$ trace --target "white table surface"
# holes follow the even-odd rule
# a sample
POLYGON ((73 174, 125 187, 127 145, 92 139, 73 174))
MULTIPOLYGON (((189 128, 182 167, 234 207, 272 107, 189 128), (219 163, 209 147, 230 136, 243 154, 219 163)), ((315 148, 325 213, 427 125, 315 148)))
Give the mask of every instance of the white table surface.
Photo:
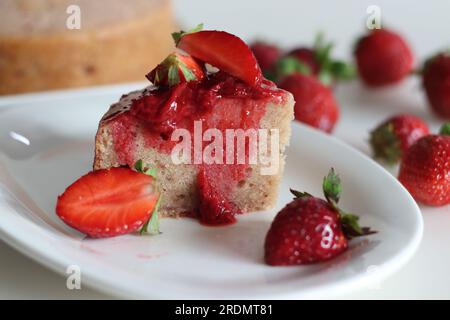
MULTIPOLYGON (((224 29, 237 34, 248 40, 256 37, 270 39, 286 47, 298 44, 311 42, 316 31, 322 30, 337 43, 336 54, 342 57, 349 57, 354 39, 363 31, 367 6, 375 3, 367 0, 325 1, 289 1, 285 0, 271 1, 230 0, 224 1, 201 1, 179 0, 175 2, 175 12, 182 26, 191 26, 203 21, 208 28, 224 29)), ((433 298, 450 298, 450 206, 438 208, 422 207, 425 227, 423 240, 418 251, 412 260, 398 272, 378 285, 335 298, 351 299, 366 298, 372 299, 433 298)), ((435 131, 441 122, 429 113, 418 82, 412 79, 399 86, 374 92, 365 90, 357 82, 337 87, 336 96, 342 108, 342 119, 335 134, 355 147, 367 153, 367 131, 388 115, 401 112, 412 112, 425 118, 435 131)), ((102 299, 110 297, 83 286, 81 290, 67 290, 66 279, 46 269, 15 251, 0 240, 0 299, 34 298, 49 299, 55 298, 70 299, 102 299)), ((381 9, 383 23, 405 33, 411 43, 419 60, 437 50, 449 46, 450 32, 447 15, 450 10, 450 1, 394 1, 384 0, 375 2, 381 9)))

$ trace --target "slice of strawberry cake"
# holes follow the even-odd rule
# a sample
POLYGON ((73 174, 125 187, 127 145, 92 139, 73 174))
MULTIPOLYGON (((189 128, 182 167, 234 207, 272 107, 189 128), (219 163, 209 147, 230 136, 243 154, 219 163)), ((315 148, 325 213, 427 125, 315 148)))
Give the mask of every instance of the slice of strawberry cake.
POLYGON ((165 216, 191 215, 199 218, 202 223, 213 225, 232 223, 238 213, 267 209, 274 205, 284 165, 284 151, 289 142, 294 100, 289 92, 277 88, 275 84, 263 78, 259 67, 249 47, 239 38, 226 32, 194 30, 172 34, 178 49, 147 75, 152 84, 145 88, 122 96, 118 103, 113 104, 100 122, 96 137, 94 169, 128 166, 133 168, 136 162, 143 163, 148 168, 155 169, 161 194, 160 213, 165 216))

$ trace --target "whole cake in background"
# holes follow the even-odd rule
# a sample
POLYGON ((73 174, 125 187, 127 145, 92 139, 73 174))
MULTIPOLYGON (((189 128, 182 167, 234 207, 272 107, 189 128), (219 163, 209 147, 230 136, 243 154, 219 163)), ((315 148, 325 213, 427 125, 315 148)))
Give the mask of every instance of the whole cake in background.
POLYGON ((0 5, 0 95, 111 83, 130 81, 143 80, 142 71, 149 69, 167 55, 174 46, 166 35, 176 29, 172 14, 170 1, 166 0, 49 0, 1 0, 0 5), (80 29, 69 29, 66 23, 72 12, 66 9, 72 5, 77 5, 80 9, 80 29))

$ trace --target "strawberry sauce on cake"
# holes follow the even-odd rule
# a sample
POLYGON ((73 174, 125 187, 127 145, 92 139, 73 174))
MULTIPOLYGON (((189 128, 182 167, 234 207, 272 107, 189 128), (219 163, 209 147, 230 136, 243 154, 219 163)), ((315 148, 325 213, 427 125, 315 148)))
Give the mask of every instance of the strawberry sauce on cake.
POLYGON ((210 225, 220 225, 235 222, 235 214, 270 208, 275 202, 284 163, 284 152, 289 140, 294 101, 291 94, 276 87, 274 83, 264 79, 253 55, 247 45, 238 38, 225 32, 213 31, 197 31, 174 34, 175 41, 185 52, 178 51, 173 53, 146 76, 153 84, 144 89, 124 95, 101 119, 96 139, 94 169, 127 166, 132 168, 137 161, 141 160, 148 166, 157 170, 157 179, 161 192, 160 214, 167 216, 191 215, 199 218, 202 223, 210 225), (254 151, 260 149, 260 144, 269 145, 266 154, 277 152, 273 158, 278 165, 273 174, 263 174, 261 169, 268 164, 250 160, 254 151), (245 161, 239 161, 238 137, 229 134, 238 131, 256 134, 253 140, 250 134, 244 137, 244 149, 241 155, 245 161), (174 162, 173 151, 181 143, 189 147, 182 163, 174 162), (206 64, 214 65, 214 72, 210 71, 206 64), (269 135, 259 135, 260 130, 266 130, 269 135), (277 148, 272 144, 272 138, 276 138, 277 148))

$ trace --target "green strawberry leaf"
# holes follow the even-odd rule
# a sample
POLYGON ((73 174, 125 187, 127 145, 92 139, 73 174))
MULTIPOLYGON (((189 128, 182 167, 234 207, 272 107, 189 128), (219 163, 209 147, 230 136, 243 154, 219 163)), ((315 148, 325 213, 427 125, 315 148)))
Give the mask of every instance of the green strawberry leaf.
POLYGON ((324 179, 323 184, 323 189, 326 199, 331 206, 338 212, 343 232, 347 239, 351 239, 355 237, 367 235, 372 234, 377 232, 367 227, 360 227, 358 223, 359 218, 358 216, 344 211, 337 206, 342 192, 342 185, 341 181, 339 177, 335 172, 332 167, 328 174, 324 179))
POLYGON ((448 123, 443 123, 445 124, 441 127, 440 132, 441 135, 445 135, 450 136, 450 122, 446 122, 448 123))
POLYGON ((142 159, 140 159, 135 163, 134 167, 136 171, 143 173, 144 169, 144 164, 142 159))
POLYGON ((292 189, 290 189, 290 191, 295 197, 294 199, 302 198, 307 197, 312 197, 312 195, 306 192, 302 192, 292 189))
POLYGON ((184 35, 194 33, 202 30, 203 28, 203 23, 200 23, 195 27, 187 31, 184 31, 182 30, 178 32, 174 32, 171 34, 173 39, 175 43, 177 46, 180 40, 184 35))
POLYGON ((333 82, 334 77, 333 76, 328 70, 324 69, 323 69, 319 72, 318 77, 319 81, 326 86, 330 86, 333 82))
POLYGON ((316 37, 313 48, 315 54, 315 58, 320 66, 319 80, 326 85, 330 85, 336 80, 350 80, 356 78, 356 69, 353 64, 347 63, 340 60, 336 60, 332 59, 331 54, 334 44, 331 42, 325 42, 324 36, 321 31, 316 37))
MULTIPOLYGON (((160 234, 159 225, 159 209, 162 196, 159 196, 158 200, 152 213, 150 217, 142 227, 139 232, 141 236, 145 233, 149 233, 153 235, 160 234)), ((151 176, 156 179, 157 177, 157 168, 148 168, 144 163, 142 159, 140 159, 135 163, 134 167, 136 171, 147 175, 151 176)))
POLYGON ((328 174, 323 180, 323 191, 327 201, 335 207, 337 207, 342 191, 342 186, 341 181, 339 176, 335 173, 334 168, 331 168, 328 174))
POLYGON ((193 81, 197 80, 197 79, 196 75, 192 72, 192 70, 188 68, 186 64, 184 62, 180 61, 179 64, 179 66, 184 77, 186 81, 193 81))
POLYGON ((144 164, 143 160, 141 159, 140 159, 135 163, 134 167, 137 172, 143 173, 152 177, 155 178, 157 177, 157 169, 155 168, 147 168, 144 164))
POLYGON ((362 234, 362 230, 358 223, 359 217, 353 214, 352 214, 341 212, 341 222, 344 228, 351 230, 358 234, 362 234))
POLYGON ((277 61, 276 68, 276 74, 279 76, 287 76, 294 73, 298 73, 306 75, 310 75, 311 73, 309 66, 303 63, 296 58, 294 57, 289 56, 281 59, 277 61))
POLYGON ((355 78, 357 73, 355 68, 353 64, 346 63, 337 59, 330 64, 330 70, 336 79, 341 80, 350 80, 355 78))
POLYGON ((370 139, 369 141, 372 148, 373 152, 375 158, 383 159, 386 163, 391 165, 396 163, 400 160, 401 156, 401 143, 399 139, 394 132, 394 128, 392 123, 386 123, 379 126, 373 130, 370 134, 370 139))
POLYGON ((168 71, 168 80, 169 86, 172 86, 177 84, 180 83, 180 80, 178 68, 177 66, 172 64, 172 65, 169 66, 168 71))
POLYGON ((377 231, 375 231, 368 227, 360 227, 358 223, 359 217, 355 215, 350 213, 346 213, 340 210, 340 218, 342 229, 346 238, 350 240, 351 239, 357 237, 364 236, 377 233, 377 231))
POLYGON ((161 233, 159 229, 159 210, 160 204, 162 197, 160 196, 151 215, 151 216, 139 231, 140 235, 143 235, 144 233, 148 233, 152 235, 162 234, 161 233))
POLYGON ((320 41, 315 44, 314 49, 316 59, 319 63, 321 66, 326 67, 331 63, 331 59, 330 55, 334 45, 333 43, 323 44, 323 40, 320 41))

